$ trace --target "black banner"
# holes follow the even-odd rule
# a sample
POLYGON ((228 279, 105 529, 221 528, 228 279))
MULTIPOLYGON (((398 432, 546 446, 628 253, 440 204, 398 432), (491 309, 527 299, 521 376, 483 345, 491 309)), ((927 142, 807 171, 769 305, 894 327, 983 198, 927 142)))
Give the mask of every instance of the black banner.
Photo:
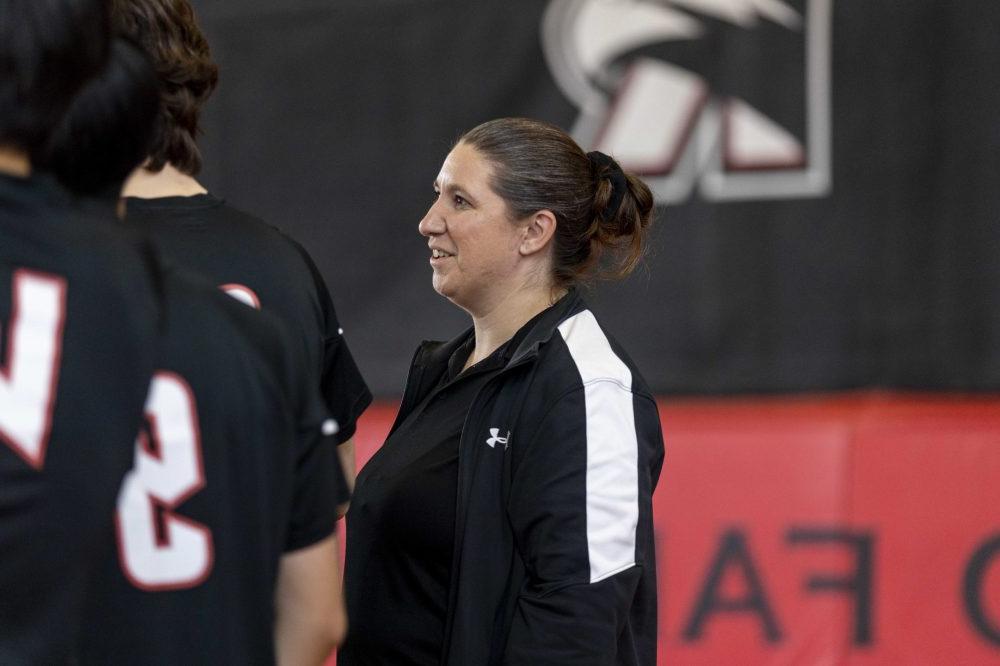
POLYGON ((526 115, 558 123, 589 148, 599 146, 645 174, 661 205, 647 266, 621 284, 599 286, 589 298, 660 393, 718 393, 884 387, 983 390, 1000 388, 1000 71, 1000 3, 984 0, 955 3, 825 0, 421 0, 253 1, 203 0, 196 7, 222 69, 219 89, 205 114, 205 181, 213 191, 289 232, 307 246, 329 282, 348 338, 373 391, 385 397, 400 394, 411 353, 420 339, 450 337, 469 323, 466 316, 432 290, 425 241, 415 229, 432 197, 431 183, 452 142, 462 131, 495 116, 526 115))

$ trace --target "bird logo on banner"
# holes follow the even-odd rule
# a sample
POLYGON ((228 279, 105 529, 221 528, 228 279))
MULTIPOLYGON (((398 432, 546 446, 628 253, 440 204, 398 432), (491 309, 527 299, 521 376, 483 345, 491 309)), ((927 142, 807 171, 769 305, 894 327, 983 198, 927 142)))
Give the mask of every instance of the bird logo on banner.
POLYGON ((698 185, 701 196, 710 201, 819 197, 831 192, 831 106, 830 102, 831 0, 798 0, 797 4, 786 0, 551 0, 543 19, 542 36, 545 56, 558 86, 580 111, 572 133, 581 145, 614 155, 623 166, 642 175, 661 203, 685 201, 698 185))

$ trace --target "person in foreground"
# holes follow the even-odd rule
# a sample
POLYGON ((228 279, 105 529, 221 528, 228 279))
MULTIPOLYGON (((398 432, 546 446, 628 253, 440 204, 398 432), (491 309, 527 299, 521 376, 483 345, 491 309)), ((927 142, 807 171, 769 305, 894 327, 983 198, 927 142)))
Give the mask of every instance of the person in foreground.
POLYGON ((640 260, 654 205, 648 188, 602 152, 586 154, 559 128, 533 120, 505 118, 488 122, 464 134, 448 155, 434 184, 436 199, 418 227, 428 241, 434 289, 471 315, 473 327, 447 343, 425 342, 416 352, 398 416, 384 445, 359 474, 348 521, 345 592, 351 624, 338 664, 550 665, 656 663, 656 589, 651 500, 664 454, 656 402, 630 359, 589 310, 575 287, 590 276, 625 276, 640 260))
POLYGON ((0 436, 0 664, 6 666, 75 663, 75 644, 81 632, 82 609, 90 582, 109 553, 118 485, 132 463, 135 437, 142 419, 144 397, 154 370, 161 306, 156 289, 157 273, 145 254, 76 210, 69 195, 38 168, 50 135, 78 91, 101 70, 109 56, 110 32, 106 4, 100 0, 3 0, 0 4, 0 192, 0 436))
MULTIPOLYGON (((134 446, 134 465, 120 484, 113 528, 106 536, 108 555, 97 568, 81 614, 84 619, 75 664, 132 664, 227 663, 300 666, 321 665, 345 631, 335 527, 342 472, 326 423, 328 416, 304 352, 278 319, 233 300, 211 283, 152 253, 159 269, 158 289, 162 302, 155 366, 142 426, 134 446)), ((77 94, 50 139, 44 165, 79 199, 76 206, 111 226, 123 181, 147 154, 160 101, 157 74, 138 47, 116 37, 103 70, 77 94)), ((141 237, 140 229, 123 225, 114 229, 119 236, 141 237)))
POLYGON ((115 30, 139 44, 150 58, 158 74, 161 86, 160 114, 147 160, 125 183, 126 222, 143 229, 166 256, 187 269, 199 272, 232 296, 282 319, 309 355, 309 367, 338 429, 332 437, 348 479, 340 491, 346 501, 354 476, 354 435, 358 420, 373 398, 354 360, 328 288, 317 266, 304 248, 280 229, 241 211, 209 193, 197 179, 203 162, 198 143, 201 112, 218 84, 218 68, 211 56, 210 46, 197 21, 192 4, 187 0, 113 0, 111 16, 115 30))

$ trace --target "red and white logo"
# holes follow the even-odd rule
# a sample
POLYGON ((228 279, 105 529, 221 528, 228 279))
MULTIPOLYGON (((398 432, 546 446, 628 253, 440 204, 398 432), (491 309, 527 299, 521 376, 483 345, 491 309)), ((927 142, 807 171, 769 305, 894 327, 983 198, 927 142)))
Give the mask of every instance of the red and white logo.
POLYGON ((711 201, 820 197, 831 192, 831 0, 553 0, 546 10, 542 29, 544 53, 558 86, 581 111, 571 132, 582 146, 612 154, 622 166, 643 176, 660 203, 679 202, 691 197, 696 185, 702 198, 711 201), (750 58, 757 66, 747 71, 740 70, 750 58))
POLYGON ((244 285, 237 283, 229 283, 218 286, 219 288, 230 296, 241 302, 257 310, 261 310, 261 303, 259 298, 255 292, 250 288, 244 285))

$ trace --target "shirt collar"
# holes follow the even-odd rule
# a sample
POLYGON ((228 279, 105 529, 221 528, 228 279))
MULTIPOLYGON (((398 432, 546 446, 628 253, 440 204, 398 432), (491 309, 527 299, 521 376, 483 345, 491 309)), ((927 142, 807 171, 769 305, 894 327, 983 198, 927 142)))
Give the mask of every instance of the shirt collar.
MULTIPOLYGON (((537 353, 539 347, 550 339, 563 321, 587 307, 576 288, 571 288, 560 300, 524 324, 510 340, 498 349, 504 366, 518 362, 537 353)), ((473 344, 474 329, 470 327, 448 342, 424 341, 416 354, 413 365, 431 368, 436 366, 443 373, 451 360, 462 346, 473 344)))

